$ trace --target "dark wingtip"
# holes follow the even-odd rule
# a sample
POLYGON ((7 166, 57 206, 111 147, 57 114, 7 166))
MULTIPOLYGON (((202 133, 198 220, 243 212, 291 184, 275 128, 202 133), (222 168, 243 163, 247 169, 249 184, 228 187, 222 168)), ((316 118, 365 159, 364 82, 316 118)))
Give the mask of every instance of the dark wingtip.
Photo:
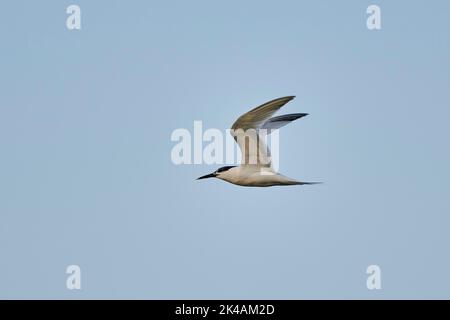
POLYGON ((296 113, 292 114, 289 114, 281 116, 279 117, 285 117, 285 119, 290 119, 294 120, 310 115, 307 113, 296 113))
POLYGON ((280 100, 284 99, 290 101, 294 99, 295 98, 297 97, 293 95, 289 96, 287 96, 281 97, 277 99, 274 100, 280 100))
POLYGON ((287 121, 293 121, 300 118, 304 117, 308 115, 307 113, 296 113, 292 114, 288 114, 275 117, 272 118, 268 120, 268 122, 287 121))

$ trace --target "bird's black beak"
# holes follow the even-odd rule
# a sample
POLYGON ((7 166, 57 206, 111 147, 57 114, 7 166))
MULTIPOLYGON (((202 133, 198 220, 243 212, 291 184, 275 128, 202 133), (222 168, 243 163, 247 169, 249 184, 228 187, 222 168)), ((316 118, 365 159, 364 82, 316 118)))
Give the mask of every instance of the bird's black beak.
POLYGON ((198 178, 197 179, 197 180, 209 178, 215 177, 217 175, 214 173, 210 173, 212 174, 209 174, 202 176, 198 178))

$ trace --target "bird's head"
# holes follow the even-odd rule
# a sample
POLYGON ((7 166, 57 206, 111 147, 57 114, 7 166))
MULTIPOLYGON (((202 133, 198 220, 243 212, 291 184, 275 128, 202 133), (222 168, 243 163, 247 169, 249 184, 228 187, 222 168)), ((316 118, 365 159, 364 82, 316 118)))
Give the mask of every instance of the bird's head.
POLYGON ((218 169, 212 173, 197 178, 197 180, 209 178, 215 177, 220 179, 224 177, 224 175, 226 175, 230 169, 237 167, 235 166, 226 166, 218 169))

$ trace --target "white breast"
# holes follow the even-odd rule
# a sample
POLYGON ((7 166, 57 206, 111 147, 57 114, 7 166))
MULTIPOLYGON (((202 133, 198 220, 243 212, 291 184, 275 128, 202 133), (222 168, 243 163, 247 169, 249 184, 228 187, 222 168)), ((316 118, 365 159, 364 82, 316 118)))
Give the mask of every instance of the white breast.
POLYGON ((253 166, 249 165, 250 166, 241 166, 233 168, 227 171, 220 174, 217 178, 237 185, 246 186, 264 187, 278 185, 292 185, 294 181, 282 175, 278 174, 268 167, 253 166))

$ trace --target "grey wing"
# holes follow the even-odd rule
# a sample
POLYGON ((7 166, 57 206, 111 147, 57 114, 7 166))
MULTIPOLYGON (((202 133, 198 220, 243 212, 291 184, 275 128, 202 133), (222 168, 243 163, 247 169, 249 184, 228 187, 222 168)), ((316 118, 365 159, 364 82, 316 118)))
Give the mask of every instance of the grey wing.
POLYGON ((267 123, 267 129, 283 126, 286 121, 291 122, 286 117, 282 122, 280 117, 273 118, 274 120, 268 122, 269 118, 283 106, 296 97, 292 96, 289 96, 287 97, 279 98, 268 102, 251 110, 238 118, 232 126, 232 130, 231 133, 239 146, 242 154, 241 165, 255 165, 271 167, 270 151, 265 142, 265 137, 259 136, 259 129, 264 128, 264 124, 267 123))
POLYGON ((250 128, 259 129, 262 124, 266 122, 269 118, 283 106, 287 103, 295 98, 295 96, 287 96, 270 101, 259 106, 242 115, 236 120, 232 126, 233 130, 239 129, 246 130, 250 128))

